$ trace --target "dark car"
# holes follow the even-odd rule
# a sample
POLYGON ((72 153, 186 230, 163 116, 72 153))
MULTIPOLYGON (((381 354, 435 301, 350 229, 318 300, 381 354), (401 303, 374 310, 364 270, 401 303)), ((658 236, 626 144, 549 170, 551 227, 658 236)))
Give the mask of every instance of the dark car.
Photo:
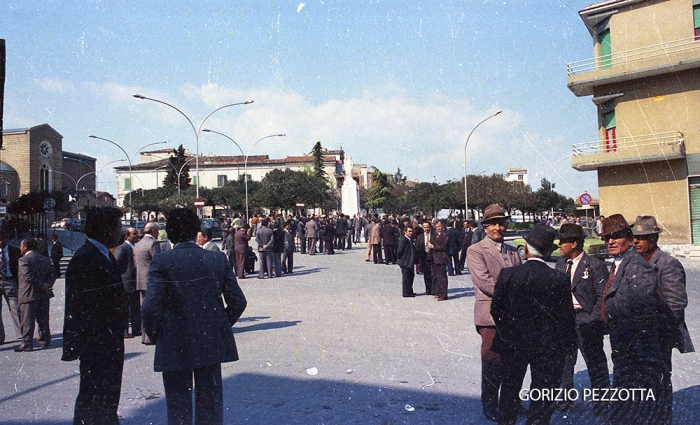
POLYGON ((221 223, 221 220, 217 219, 203 219, 201 225, 202 228, 211 228, 212 234, 212 239, 217 239, 221 240, 223 235, 221 223))
POLYGON ((73 221, 71 228, 72 231, 80 232, 84 232, 85 219, 77 219, 73 221))

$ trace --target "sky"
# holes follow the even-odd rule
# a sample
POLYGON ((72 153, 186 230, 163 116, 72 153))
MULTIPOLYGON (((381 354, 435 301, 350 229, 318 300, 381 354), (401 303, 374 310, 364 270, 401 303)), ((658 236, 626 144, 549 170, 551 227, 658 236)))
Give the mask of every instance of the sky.
MULTIPOLYGON (((110 162, 127 156, 114 145, 87 137, 91 134, 117 142, 137 164, 142 146, 165 141, 169 143, 147 149, 180 146, 196 152, 195 133, 186 119, 172 108, 131 96, 136 93, 169 103, 184 112, 197 128, 208 114, 221 106, 251 100, 255 103, 223 108, 209 117, 202 126, 229 135, 247 153, 278 158, 309 153, 317 140, 328 149, 343 148, 356 164, 366 164, 392 174, 399 169, 410 180, 442 183, 463 178, 465 170, 465 142, 474 129, 466 148, 466 169, 469 174, 504 174, 507 168, 527 168, 531 187, 536 191, 542 178, 552 179, 558 192, 575 198, 586 191, 598 197, 596 172, 579 172, 571 168, 571 145, 598 139, 596 109, 589 97, 579 98, 566 88, 566 63, 593 57, 593 42, 578 13, 590 0, 379 1, 375 0, 336 1, 130 0, 3 0, 0 16, 0 37, 7 41, 4 128, 22 128, 48 123, 63 136, 63 150, 97 157, 98 189, 116 193, 116 180, 110 162), (283 132, 287 137, 270 138, 249 149, 258 139, 283 132), (478 123, 500 110, 504 111, 475 128, 478 123)), ((241 150, 221 135, 202 133, 198 142, 201 154, 238 155, 241 150)))

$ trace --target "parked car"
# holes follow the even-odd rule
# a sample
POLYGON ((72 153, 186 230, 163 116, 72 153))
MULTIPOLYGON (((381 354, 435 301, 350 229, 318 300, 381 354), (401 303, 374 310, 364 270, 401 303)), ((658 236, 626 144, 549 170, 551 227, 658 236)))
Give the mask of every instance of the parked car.
POLYGON ((77 219, 73 221, 71 228, 72 231, 83 232, 84 232, 85 219, 77 219))
POLYGON ((145 226, 148 222, 149 221, 137 221, 134 226, 136 230, 143 231, 145 226))
MULTIPOLYGON (((584 241, 584 252, 599 259, 605 259, 610 257, 610 256, 605 243, 591 228, 583 227, 584 232, 586 233, 586 237, 584 241)), ((525 257, 525 241, 523 237, 514 239, 512 243, 517 249, 520 256, 524 261, 525 257)), ((554 244, 558 244, 560 235, 559 234, 559 226, 553 226, 557 234, 554 244)), ((559 257, 560 253, 559 248, 552 253, 552 257, 559 257)), ((522 236, 528 236, 530 232, 525 232, 522 236)))
POLYGON ((221 224, 221 220, 217 219, 203 219, 201 225, 202 228, 211 228, 212 232, 212 240, 217 239, 221 240, 223 234, 221 224))

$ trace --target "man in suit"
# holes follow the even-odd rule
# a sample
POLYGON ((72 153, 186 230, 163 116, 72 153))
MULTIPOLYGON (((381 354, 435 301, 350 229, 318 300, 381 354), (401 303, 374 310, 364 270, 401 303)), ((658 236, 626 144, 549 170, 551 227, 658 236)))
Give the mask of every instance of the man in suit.
POLYGON ((200 221, 193 209, 175 208, 168 214, 167 229, 170 240, 176 245, 172 251, 154 257, 149 273, 148 291, 142 309, 145 331, 156 344, 154 371, 162 373, 167 408, 168 424, 191 424, 194 410, 196 423, 223 424, 223 389, 220 364, 239 360, 232 328, 246 308, 247 302, 227 260, 223 255, 200 249, 193 242, 200 225, 200 221), (195 406, 193 410, 192 395, 194 389, 195 406))
POLYGON ((234 236, 234 253, 236 258, 235 262, 236 266, 236 272, 238 279, 246 279, 245 272, 246 256, 248 252, 249 242, 251 238, 250 224, 244 223, 236 232, 234 236))
POLYGON ((614 214, 603 219, 602 234, 610 254, 614 259, 604 291, 601 316, 609 331, 613 365, 613 386, 617 388, 641 388, 653 391, 656 401, 641 397, 627 401, 612 403, 608 415, 608 423, 613 424, 648 423, 653 424, 662 423, 662 401, 666 396, 661 383, 665 368, 662 353, 659 330, 658 306, 661 301, 658 294, 658 277, 653 265, 633 249, 633 236, 629 225, 621 214, 614 214))
POLYGON ((318 225, 316 221, 311 217, 305 224, 304 232, 306 236, 306 240, 307 246, 306 252, 310 255, 315 255, 316 251, 316 240, 318 229, 318 225))
POLYGON ((393 220, 386 219, 388 220, 385 220, 381 229, 381 239, 384 251, 384 255, 386 264, 396 264, 396 227, 393 220))
POLYGON ((466 220, 463 224, 463 228, 461 231, 461 250, 459 260, 459 270, 464 272, 468 248, 472 245, 473 229, 477 227, 475 221, 466 220))
POLYGON ((55 272, 50 259, 36 251, 36 241, 32 238, 22 240, 20 247, 22 256, 18 261, 18 298, 20 309, 20 318, 22 334, 20 345, 15 350, 16 352, 33 351, 33 339, 35 327, 35 321, 38 326, 38 335, 37 342, 41 348, 47 348, 51 340, 49 324, 50 299, 53 295, 52 287, 56 279, 55 272))
POLYGON ((447 265, 450 260, 448 253, 450 243, 449 236, 441 221, 435 222, 435 232, 431 234, 431 238, 428 246, 432 251, 432 265, 433 289, 435 298, 439 301, 447 300, 448 284, 447 269, 447 265))
POLYGON ((369 242, 372 246, 372 253, 374 265, 375 264, 383 263, 381 247, 382 237, 382 226, 379 219, 375 217, 374 224, 371 229, 370 233, 369 242))
MULTIPOLYGON (((18 266, 18 261, 21 255, 19 248, 14 247, 7 245, 7 234, 4 230, 0 230, 0 294, 5 298, 13 324, 15 330, 15 334, 17 339, 21 338, 20 316, 18 298, 18 284, 17 280, 18 266)), ((4 344, 6 336, 4 326, 2 322, 2 303, 0 299, 0 344, 4 344)))
POLYGON ((423 275, 426 291, 426 295, 435 295, 433 284, 432 269, 432 252, 430 240, 432 235, 431 225, 429 221, 425 221, 421 225, 423 232, 416 237, 416 252, 418 256, 420 268, 420 271, 423 275))
POLYGON ((266 218, 262 220, 262 225, 258 230, 256 234, 256 241, 258 245, 258 249, 260 262, 260 267, 258 276, 259 280, 264 278, 264 274, 266 271, 269 279, 275 276, 272 273, 273 260, 272 257, 272 249, 274 241, 273 232, 269 227, 269 219, 266 218))
MULTIPOLYGON (((556 247, 553 243, 557 233, 551 227, 537 223, 526 240, 525 250, 527 261, 523 265, 503 269, 496 282, 490 309, 497 330, 492 349, 503 357, 503 370, 498 423, 502 425, 515 425, 520 405, 519 394, 527 368, 531 370, 531 391, 557 388, 561 380, 565 354, 575 343, 575 322, 571 294, 571 286, 565 275, 549 267, 545 261, 556 247)), ((554 400, 531 400, 527 424, 548 424, 554 411, 554 400)))
POLYGON ((295 223, 290 220, 285 223, 284 229, 284 250, 282 258, 282 271, 286 274, 293 274, 293 258, 296 246, 295 245, 294 237, 292 233, 291 229, 294 224, 295 223))
POLYGON ((207 227, 208 228, 201 228, 197 235, 197 244, 204 249, 215 252, 220 252, 220 250, 216 244, 212 241, 213 237, 212 233, 212 229, 207 227))
MULTIPOLYGON (((143 229, 144 234, 140 241, 135 245, 133 250, 134 264, 136 268, 137 275, 136 284, 136 288, 139 293, 140 302, 142 305, 146 295, 148 276, 148 271, 153 258, 157 254, 161 253, 161 245, 157 240, 159 230, 156 222, 148 222, 143 229)), ((146 333, 142 331, 142 343, 148 345, 152 344, 146 333)))
POLYGON ((661 231, 654 216, 638 216, 632 228, 634 249, 640 254, 655 268, 658 278, 658 292, 661 302, 658 307, 660 324, 661 352, 664 365, 664 372, 662 384, 665 396, 661 401, 662 407, 662 423, 671 424, 673 419, 672 400, 673 391, 671 379, 672 371, 672 348, 677 348, 680 353, 695 352, 685 321, 684 311, 688 303, 686 288, 686 275, 682 264, 675 258, 658 248, 658 239, 661 231))
POLYGON ((403 236, 399 239, 397 251, 398 263, 402 273, 402 293, 403 297, 415 297, 415 294, 413 290, 413 283, 415 275, 414 271, 415 255, 415 247, 412 238, 413 230, 410 226, 406 226, 403 230, 403 236))
POLYGON ((375 224, 374 224, 373 220, 369 219, 365 224, 364 231, 365 237, 365 241, 367 245, 366 250, 366 257, 365 261, 368 262, 372 261, 372 249, 373 247, 371 243, 369 242, 372 228, 375 224))
POLYGON ((138 243, 139 237, 138 231, 134 227, 128 228, 124 231, 124 242, 115 249, 114 253, 125 290, 126 296, 128 315, 128 321, 131 330, 129 333, 129 325, 125 334, 125 338, 132 338, 135 336, 141 336, 140 297, 136 287, 137 274, 133 256, 133 251, 136 243, 138 243))
POLYGON ((334 241, 336 233, 335 230, 334 220, 329 217, 325 222, 322 227, 323 230, 321 239, 325 245, 327 255, 334 255, 334 241))
POLYGON ((447 252, 448 257, 447 268, 449 276, 461 275, 462 272, 459 261, 459 256, 462 244, 461 239, 461 229, 450 226, 448 226, 445 230, 449 238, 449 242, 447 252))
MULTIPOLYGON (((573 378, 578 349, 580 349, 588 370, 591 388, 606 388, 610 386, 607 358, 603 348, 604 342, 605 327, 600 314, 604 289, 608 275, 608 269, 604 262, 596 258, 588 256, 583 250, 586 234, 581 226, 574 224, 563 224, 560 229, 559 249, 561 258, 557 261, 556 269, 567 276, 570 283, 576 322, 577 343, 567 354, 565 358, 561 387, 565 389, 570 389, 574 387, 573 378)), ((569 410, 573 405, 574 401, 565 401, 558 404, 558 409, 564 411, 569 410)), ((594 414, 599 415, 603 413, 603 404, 594 404, 594 414)))
POLYGON ((472 244, 468 250, 467 263, 474 286, 475 296, 474 319, 476 330, 482 338, 481 349, 482 378, 481 383, 481 401, 484 414, 489 420, 496 421, 498 416, 499 402, 499 391, 501 387, 501 359, 499 354, 491 350, 492 343, 496 334, 496 327, 490 313, 492 299, 496 281, 503 268, 521 265, 521 261, 516 249, 504 243, 504 238, 508 217, 503 209, 498 204, 492 204, 485 209, 481 225, 486 237, 476 243, 472 244))
POLYGON ((110 207, 88 209, 85 224, 86 242, 76 251, 67 268, 65 279, 65 312, 63 334, 63 361, 80 360, 80 386, 75 405, 74 424, 119 424, 117 413, 120 396, 124 354, 124 336, 127 320, 124 288, 115 259, 109 250, 117 247, 121 236, 121 210, 110 207))
POLYGON ((338 217, 335 223, 335 228, 337 244, 337 250, 346 250, 346 237, 348 232, 348 228, 349 224, 345 217, 345 215, 341 213, 338 217))
POLYGON ((231 227, 224 232, 224 235, 221 248, 221 251, 225 253, 234 272, 235 273, 236 268, 234 248, 234 237, 235 233, 240 227, 240 225, 236 227, 231 227))
POLYGON ((49 253, 48 244, 46 239, 46 235, 43 233, 38 233, 34 239, 35 239, 36 243, 36 249, 35 251, 41 255, 48 257, 49 257, 49 253))
POLYGON ((50 252, 50 257, 55 270, 56 277, 59 278, 61 277, 60 266, 60 261, 63 256, 63 246, 59 240, 57 235, 53 234, 51 237, 52 246, 50 252))

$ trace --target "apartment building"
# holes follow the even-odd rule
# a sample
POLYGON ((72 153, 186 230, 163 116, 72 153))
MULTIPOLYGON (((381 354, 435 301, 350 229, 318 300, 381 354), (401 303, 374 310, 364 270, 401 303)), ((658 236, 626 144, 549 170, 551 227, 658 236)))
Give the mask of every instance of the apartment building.
POLYGON ((601 215, 621 213, 632 222, 637 215, 655 215, 664 229, 660 240, 666 244, 700 244, 700 0, 611 0, 590 5, 578 12, 593 40, 593 58, 567 64, 568 87, 578 97, 590 96, 598 113, 599 140, 578 143, 573 146, 572 167, 581 171, 597 170, 601 215))

